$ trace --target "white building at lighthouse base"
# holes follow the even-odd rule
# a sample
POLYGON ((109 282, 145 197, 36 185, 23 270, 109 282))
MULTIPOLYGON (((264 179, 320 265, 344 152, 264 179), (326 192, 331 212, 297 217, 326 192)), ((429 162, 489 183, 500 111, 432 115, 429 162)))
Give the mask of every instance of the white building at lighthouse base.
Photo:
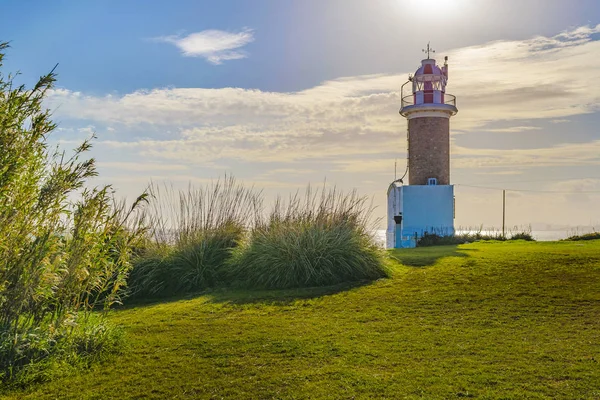
POLYGON ((418 240, 426 234, 436 234, 440 236, 449 236, 454 234, 454 185, 404 185, 397 180, 388 187, 388 224, 386 234, 386 248, 409 248, 416 247, 418 240))

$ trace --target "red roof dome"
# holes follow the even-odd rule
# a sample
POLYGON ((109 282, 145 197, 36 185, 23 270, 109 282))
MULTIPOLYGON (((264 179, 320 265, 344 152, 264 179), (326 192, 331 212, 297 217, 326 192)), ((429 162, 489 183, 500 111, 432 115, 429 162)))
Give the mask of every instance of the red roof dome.
POLYGON ((418 80, 420 76, 424 78, 424 75, 430 75, 443 77, 444 74, 441 68, 436 65, 436 61, 433 59, 424 59, 421 66, 417 70, 413 76, 418 80))

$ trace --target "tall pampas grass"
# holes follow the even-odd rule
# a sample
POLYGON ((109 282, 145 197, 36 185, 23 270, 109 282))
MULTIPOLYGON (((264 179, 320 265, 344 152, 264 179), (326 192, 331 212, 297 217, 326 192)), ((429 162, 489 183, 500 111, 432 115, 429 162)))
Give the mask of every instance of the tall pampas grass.
POLYGON ((213 287, 220 284, 225 280, 224 267, 234 248, 243 240, 248 228, 254 226, 261 220, 262 204, 260 193, 239 183, 230 175, 202 187, 189 186, 187 190, 176 190, 171 186, 151 185, 149 193, 151 198, 149 216, 153 230, 144 250, 137 259, 129 281, 131 295, 135 297, 160 296, 168 296, 213 287))
POLYGON ((372 208, 367 198, 358 196, 356 192, 342 193, 336 189, 323 186, 321 190, 316 190, 309 186, 304 194, 297 193, 285 201, 278 199, 269 215, 252 229, 245 242, 234 250, 234 256, 228 264, 228 274, 231 280, 242 286, 256 288, 291 288, 330 285, 345 282, 377 279, 388 275, 383 259, 383 253, 374 239, 371 218, 372 208))

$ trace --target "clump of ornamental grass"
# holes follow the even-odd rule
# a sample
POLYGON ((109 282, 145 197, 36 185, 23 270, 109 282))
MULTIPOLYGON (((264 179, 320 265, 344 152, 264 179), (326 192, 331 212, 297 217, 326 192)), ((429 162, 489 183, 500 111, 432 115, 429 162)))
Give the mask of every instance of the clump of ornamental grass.
POLYGON ((196 188, 190 187, 185 191, 177 191, 170 187, 150 186, 153 233, 144 250, 136 260, 129 282, 132 296, 140 298, 168 296, 195 291, 216 286, 225 282, 224 268, 233 250, 244 237, 248 226, 252 226, 261 213, 261 201, 260 194, 240 184, 232 177, 226 177, 203 187, 196 188))
MULTIPOLYGON (((111 187, 84 188, 87 179, 97 175, 94 160, 83 158, 91 146, 90 140, 85 140, 70 156, 65 152, 50 148, 48 138, 57 126, 50 120, 50 112, 42 107, 44 98, 55 82, 55 76, 52 72, 42 77, 32 89, 13 85, 13 76, 0 74, 0 381, 13 383, 44 379, 47 367, 79 357, 98 356, 114 347, 101 345, 112 333, 101 315, 91 319, 94 310, 106 311, 113 304, 119 302, 130 266, 132 250, 143 235, 145 225, 140 206, 146 200, 143 194, 130 208, 113 200, 111 187)), ((7 46, 0 43, 0 66, 7 46)))
POLYGON ((332 285, 337 283, 378 279, 388 275, 383 259, 383 253, 372 235, 373 230, 370 221, 372 207, 367 204, 367 198, 360 197, 354 192, 347 194, 323 187, 319 192, 309 187, 303 197, 298 194, 293 195, 287 203, 277 200, 269 216, 254 227, 243 244, 236 248, 228 269, 230 279, 243 287, 260 288, 290 288, 332 285))

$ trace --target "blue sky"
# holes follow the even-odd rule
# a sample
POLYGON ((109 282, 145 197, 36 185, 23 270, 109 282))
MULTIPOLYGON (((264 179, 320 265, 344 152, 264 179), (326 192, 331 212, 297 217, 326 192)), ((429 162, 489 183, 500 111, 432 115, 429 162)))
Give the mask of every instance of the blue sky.
MULTIPOLYGON (((418 0, 187 1, 4 1, 0 39, 12 42, 3 71, 22 71, 19 79, 29 84, 58 63, 59 82, 48 102, 61 126, 54 138, 69 148, 94 130, 99 136, 92 155, 98 160, 102 183, 112 182, 122 195, 133 196, 151 179, 183 185, 203 182, 229 172, 264 189, 268 195, 287 192, 308 183, 326 181, 373 196, 381 214, 395 158, 401 165, 405 157, 405 122, 398 114, 398 89, 422 58, 421 50, 429 40, 440 56, 450 55, 449 92, 458 96, 459 113, 452 121, 452 179, 454 183, 533 190, 529 192, 513 192, 509 197, 509 224, 519 225, 533 222, 600 225, 600 196, 590 192, 600 191, 600 65, 600 4, 596 1, 520 0, 432 0, 426 4, 418 0), (541 192, 589 192, 573 197, 573 193, 539 193, 541 192)), ((457 225, 499 224, 497 191, 457 186, 457 225)))
POLYGON ((522 39, 537 35, 553 35, 570 27, 597 23, 600 19, 600 6, 593 0, 471 1, 444 0, 440 12, 436 14, 434 2, 427 9, 414 0, 379 0, 227 1, 173 1, 119 0, 85 1, 63 0, 49 2, 4 0, 4 15, 0 35, 14 44, 7 67, 21 70, 26 77, 35 77, 60 62, 60 85, 78 91, 100 94, 166 86, 216 88, 229 86, 278 91, 300 90, 337 77, 379 73, 395 73, 413 68, 421 56, 420 50, 429 39, 438 50, 474 45, 494 40, 522 39), (242 62, 225 63, 217 68, 192 58, 181 57, 177 49, 158 44, 148 39, 179 33, 189 33, 212 29, 235 32, 246 28, 253 29, 255 40, 245 48, 250 56, 242 62))

